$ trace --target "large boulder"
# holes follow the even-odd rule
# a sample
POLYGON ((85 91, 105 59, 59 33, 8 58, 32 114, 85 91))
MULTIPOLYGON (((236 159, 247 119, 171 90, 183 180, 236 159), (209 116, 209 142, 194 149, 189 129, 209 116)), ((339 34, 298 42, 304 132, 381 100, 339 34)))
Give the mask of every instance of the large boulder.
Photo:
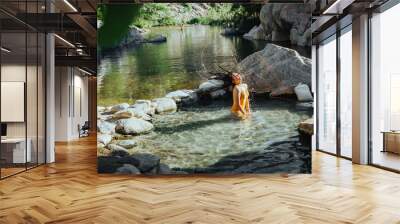
POLYGON ((237 69, 242 75, 245 83, 249 84, 249 90, 260 93, 277 91, 283 88, 287 88, 289 86, 297 86, 300 82, 311 86, 311 59, 309 59, 299 55, 299 53, 294 50, 273 44, 267 44, 265 48, 262 50, 252 54, 247 57, 238 64, 237 69))
POLYGON ((271 41, 290 41, 293 45, 307 46, 311 46, 311 22, 312 12, 315 6, 315 1, 309 0, 306 4, 302 5, 296 4, 265 4, 260 11, 260 26, 256 26, 248 33, 244 35, 246 38, 255 39, 261 39, 271 41))
POLYGON ((124 119, 118 120, 115 129, 117 133, 128 135, 136 135, 150 132, 154 127, 150 122, 136 118, 131 118, 129 119, 124 119))
POLYGON ((158 98, 153 100, 156 104, 156 112, 160 114, 163 113, 174 112, 177 110, 177 106, 175 101, 174 100, 170 98, 165 97, 163 98, 158 98))
POLYGON ((128 45, 137 44, 144 42, 145 42, 145 40, 144 36, 146 33, 146 31, 135 26, 131 26, 129 29, 128 33, 125 36, 120 42, 119 45, 119 47, 123 47, 128 45))

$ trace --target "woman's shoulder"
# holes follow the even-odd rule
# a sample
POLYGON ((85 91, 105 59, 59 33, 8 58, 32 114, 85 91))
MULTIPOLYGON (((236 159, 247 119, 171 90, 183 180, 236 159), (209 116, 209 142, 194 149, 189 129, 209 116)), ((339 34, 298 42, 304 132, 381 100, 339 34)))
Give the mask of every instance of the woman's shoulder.
POLYGON ((238 86, 243 89, 248 89, 248 85, 246 83, 242 83, 238 86))

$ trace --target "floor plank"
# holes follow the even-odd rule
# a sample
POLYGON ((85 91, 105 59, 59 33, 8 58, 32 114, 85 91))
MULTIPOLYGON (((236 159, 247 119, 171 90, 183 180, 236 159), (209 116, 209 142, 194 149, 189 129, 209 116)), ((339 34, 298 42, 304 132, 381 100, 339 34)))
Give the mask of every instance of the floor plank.
POLYGON ((135 177, 111 175, 98 175, 96 171, 96 144, 94 136, 67 144, 57 143, 56 163, 40 167, 0 181, 0 223, 169 223, 333 223, 400 223, 400 175, 369 166, 352 165, 351 162, 318 152, 313 152, 313 175, 260 175, 180 177, 135 177))

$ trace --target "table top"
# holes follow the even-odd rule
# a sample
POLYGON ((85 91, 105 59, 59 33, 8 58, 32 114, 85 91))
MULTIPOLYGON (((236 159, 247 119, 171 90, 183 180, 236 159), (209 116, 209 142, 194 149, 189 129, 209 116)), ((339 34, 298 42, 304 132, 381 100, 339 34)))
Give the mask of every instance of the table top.
POLYGON ((390 134, 400 134, 400 131, 382 131, 381 133, 387 134, 385 133, 390 134))
MULTIPOLYGON (((4 138, 6 139, 1 139, 1 143, 18 143, 25 142, 25 138, 4 138)), ((27 140, 28 141, 30 141, 29 137, 27 140)))

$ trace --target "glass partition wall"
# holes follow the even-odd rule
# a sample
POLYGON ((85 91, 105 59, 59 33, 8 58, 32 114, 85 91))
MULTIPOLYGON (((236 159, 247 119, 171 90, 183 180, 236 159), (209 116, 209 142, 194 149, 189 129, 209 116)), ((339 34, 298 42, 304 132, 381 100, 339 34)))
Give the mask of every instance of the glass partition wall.
MULTIPOLYGON (((0 45, 1 49, 0 64, 0 88, 1 92, 0 103, 1 138, 0 151, 0 179, 4 178, 37 166, 41 164, 45 163, 45 62, 45 35, 26 24, 1 11, 0 14, 0 45), (11 27, 9 23, 13 23, 11 27)), ((31 10, 39 9, 30 5, 29 7, 23 2, 19 2, 19 7, 25 8, 27 12, 36 12, 31 10)))
POLYGON ((332 36, 319 43, 317 50, 317 55, 316 59, 317 67, 317 115, 317 149, 324 152, 346 158, 351 160, 352 154, 352 63, 352 27, 349 25, 332 36))
POLYGON ((370 138, 371 142, 370 149, 370 163, 382 167, 398 171, 400 171, 400 77, 400 64, 398 54, 400 50, 398 22, 400 21, 400 3, 387 10, 373 15, 371 19, 371 57, 370 92, 370 138))

